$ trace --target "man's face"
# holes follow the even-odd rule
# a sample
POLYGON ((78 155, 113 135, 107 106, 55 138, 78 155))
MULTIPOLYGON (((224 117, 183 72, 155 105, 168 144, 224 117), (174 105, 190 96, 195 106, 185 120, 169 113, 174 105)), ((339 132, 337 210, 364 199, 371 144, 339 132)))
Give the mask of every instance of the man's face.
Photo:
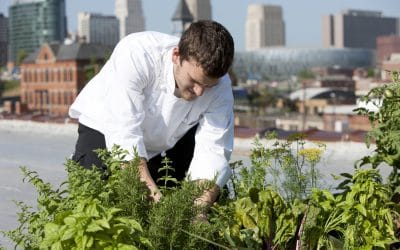
POLYGON ((174 64, 174 76, 176 85, 176 89, 175 94, 178 97, 188 101, 192 101, 197 97, 201 96, 207 88, 210 88, 214 86, 218 83, 218 78, 214 78, 206 76, 202 68, 195 64, 197 63, 193 60, 186 61, 185 59, 181 64, 179 54, 177 47, 173 50, 173 55, 172 59, 174 64))

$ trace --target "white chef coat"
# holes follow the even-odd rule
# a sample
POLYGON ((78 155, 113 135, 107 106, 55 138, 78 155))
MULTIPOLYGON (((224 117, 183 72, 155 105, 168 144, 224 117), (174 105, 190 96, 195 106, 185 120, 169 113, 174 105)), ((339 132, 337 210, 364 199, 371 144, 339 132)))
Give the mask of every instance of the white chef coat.
POLYGON ((156 32, 142 32, 128 35, 118 43, 109 59, 98 74, 85 86, 69 109, 69 114, 72 118, 76 118, 83 124, 104 134, 107 148, 110 149, 115 143, 130 152, 128 160, 133 157, 134 146, 140 156, 149 159, 156 155, 173 147, 178 140, 193 126, 199 122, 195 137, 195 146, 194 155, 189 168, 188 175, 191 180, 204 179, 212 180, 216 177, 216 183, 221 187, 227 182, 231 174, 231 170, 228 164, 233 147, 233 98, 230 79, 228 74, 221 78, 216 86, 205 90, 204 94, 192 101, 187 101, 174 95, 175 83, 173 74, 172 49, 177 46, 178 38, 173 36, 156 32))

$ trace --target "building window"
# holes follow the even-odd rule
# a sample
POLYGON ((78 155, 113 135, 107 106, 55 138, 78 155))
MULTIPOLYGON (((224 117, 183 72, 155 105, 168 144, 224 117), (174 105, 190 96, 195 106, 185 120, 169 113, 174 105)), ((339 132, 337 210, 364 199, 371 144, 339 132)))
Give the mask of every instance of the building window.
POLYGON ((34 73, 34 82, 37 82, 37 71, 35 68, 34 73))
POLYGON ((27 70, 27 81, 31 83, 32 81, 32 79, 31 70, 27 70))
POLYGON ((69 105, 69 96, 67 91, 64 91, 64 105, 69 105))
POLYGON ((49 74, 49 78, 50 82, 53 82, 54 78, 53 75, 54 77, 54 71, 51 69, 50 68, 49 74))
POLYGON ((49 82, 49 73, 47 68, 45 71, 45 81, 46 83, 49 82))
POLYGON ((60 82, 61 82, 61 69, 57 69, 57 81, 60 82))
POLYGON ((73 79, 73 71, 70 67, 69 72, 69 81, 71 81, 72 83, 73 79))
POLYGON ((67 80, 67 71, 68 70, 64 69, 63 74, 63 81, 66 82, 67 80))
POLYGON ((58 93, 58 98, 57 102, 60 106, 62 103, 62 94, 60 90, 58 93))

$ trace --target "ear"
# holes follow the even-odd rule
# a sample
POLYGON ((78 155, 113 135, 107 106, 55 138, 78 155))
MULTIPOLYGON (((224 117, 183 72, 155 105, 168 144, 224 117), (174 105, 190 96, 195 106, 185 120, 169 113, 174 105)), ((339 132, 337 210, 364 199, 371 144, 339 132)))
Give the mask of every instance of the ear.
POLYGON ((178 64, 180 63, 180 56, 178 47, 174 47, 176 48, 173 48, 172 55, 172 62, 177 65, 178 64))

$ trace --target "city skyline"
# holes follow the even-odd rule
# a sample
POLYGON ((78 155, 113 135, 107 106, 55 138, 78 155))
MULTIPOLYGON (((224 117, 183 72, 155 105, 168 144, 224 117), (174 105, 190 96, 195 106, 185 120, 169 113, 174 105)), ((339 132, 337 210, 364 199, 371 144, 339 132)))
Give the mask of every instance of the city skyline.
MULTIPOLYGON (((322 37, 321 33, 322 25, 322 16, 330 14, 336 14, 346 9, 369 10, 382 12, 383 16, 400 18, 400 3, 396 0, 339 0, 331 1, 309 0, 305 1, 275 0, 241 0, 233 4, 232 0, 212 0, 212 18, 227 27, 231 32, 236 44, 236 50, 243 51, 245 47, 245 27, 247 8, 248 5, 254 3, 269 4, 282 6, 283 12, 283 16, 286 26, 286 43, 288 47, 322 47, 322 37)), ((143 5, 144 14, 146 21, 146 30, 153 30, 171 34, 173 27, 171 18, 179 0, 161 1, 163 0, 144 0, 143 5)), ((77 32, 77 21, 78 12, 87 12, 114 15, 114 8, 115 2, 112 0, 96 0, 96 4, 88 0, 83 0, 79 1, 67 1, 66 6, 68 29, 69 32, 77 32)), ((8 17, 8 8, 13 0, 0 0, 0 12, 5 13, 8 17)))

